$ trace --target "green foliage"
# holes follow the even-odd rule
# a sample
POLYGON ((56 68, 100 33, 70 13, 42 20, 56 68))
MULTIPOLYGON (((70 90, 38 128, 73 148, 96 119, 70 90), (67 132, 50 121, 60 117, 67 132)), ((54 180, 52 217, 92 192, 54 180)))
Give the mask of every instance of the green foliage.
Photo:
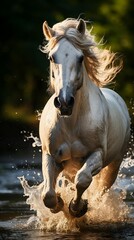
POLYGON ((134 51, 133 47, 134 37, 133 31, 134 21, 134 6, 132 0, 110 0, 106 1, 102 0, 91 1, 87 0, 83 1, 79 0, 66 0, 62 1, 48 0, 33 0, 35 1, 17 0, 12 1, 6 0, 1 3, 0 13, 2 34, 0 43, 1 51, 1 82, 0 93, 1 115, 7 117, 15 115, 17 109, 21 117, 29 114, 34 114, 36 109, 42 109, 48 97, 47 93, 46 93, 49 74, 49 64, 46 56, 39 51, 39 45, 41 45, 44 39, 42 31, 42 24, 46 19, 50 26, 68 17, 72 17, 77 18, 81 13, 81 17, 90 21, 89 28, 93 25, 93 32, 100 40, 104 35, 104 42, 106 42, 106 46, 111 47, 113 51, 118 52, 122 55, 124 62, 124 68, 117 78, 115 89, 129 102, 134 94, 134 64, 134 51))

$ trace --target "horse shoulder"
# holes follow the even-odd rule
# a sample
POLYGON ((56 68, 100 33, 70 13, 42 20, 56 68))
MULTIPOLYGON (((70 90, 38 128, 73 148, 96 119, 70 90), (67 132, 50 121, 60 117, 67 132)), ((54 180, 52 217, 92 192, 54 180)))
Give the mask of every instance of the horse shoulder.
POLYGON ((104 117, 103 115, 100 120, 100 117, 98 122, 97 115, 95 119, 95 115, 91 117, 90 114, 89 114, 86 119, 83 119, 83 123, 81 127, 81 131, 79 131, 79 138, 81 142, 86 148, 90 153, 95 151, 98 148, 102 148, 104 152, 104 155, 106 155, 107 137, 107 124, 103 117, 104 117))
POLYGON ((127 107, 124 101, 119 94, 118 94, 112 90, 108 89, 102 89, 103 93, 107 101, 109 110, 109 117, 110 125, 111 129, 113 126, 115 130, 116 126, 118 126, 118 128, 120 124, 123 129, 124 130, 129 127, 130 121, 130 119, 127 107))
POLYGON ((130 130, 130 120, 127 107, 123 99, 115 92, 109 89, 103 89, 102 91, 107 101, 109 110, 108 127, 107 145, 108 151, 108 155, 112 157, 114 154, 114 158, 116 155, 123 154, 125 149, 126 149, 126 143, 128 142, 130 130))

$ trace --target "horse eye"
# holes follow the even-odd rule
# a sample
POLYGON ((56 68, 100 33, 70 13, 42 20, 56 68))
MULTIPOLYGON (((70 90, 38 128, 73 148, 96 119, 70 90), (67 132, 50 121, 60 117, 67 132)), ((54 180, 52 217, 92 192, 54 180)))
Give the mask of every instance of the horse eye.
POLYGON ((78 62, 81 63, 82 63, 84 58, 83 56, 84 55, 80 56, 78 62))

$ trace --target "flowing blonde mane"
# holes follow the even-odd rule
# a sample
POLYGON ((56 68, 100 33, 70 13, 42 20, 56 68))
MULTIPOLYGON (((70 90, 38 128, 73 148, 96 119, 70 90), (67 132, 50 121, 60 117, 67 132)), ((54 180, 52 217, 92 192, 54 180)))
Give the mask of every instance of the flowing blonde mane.
POLYGON ((57 43, 61 38, 65 38, 72 43, 75 47, 80 49, 83 51, 84 57, 84 61, 87 72, 89 77, 97 86, 102 87, 112 82, 116 75, 122 68, 122 62, 118 57, 117 59, 117 54, 112 52, 109 50, 105 49, 101 49, 99 48, 100 44, 95 41, 93 35, 91 35, 91 31, 86 30, 84 35, 81 35, 79 31, 78 31, 76 27, 78 23, 79 20, 69 18, 65 20, 54 25, 52 29, 54 30, 55 34, 49 41, 48 44, 43 47, 43 52, 48 53, 51 51, 51 50, 57 43))

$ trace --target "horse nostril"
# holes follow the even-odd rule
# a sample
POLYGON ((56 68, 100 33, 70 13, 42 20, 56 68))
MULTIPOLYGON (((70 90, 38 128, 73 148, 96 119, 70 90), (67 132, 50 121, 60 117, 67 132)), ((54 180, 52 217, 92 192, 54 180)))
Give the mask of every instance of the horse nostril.
POLYGON ((61 107, 64 108, 72 108, 74 104, 74 97, 73 96, 69 97, 65 100, 60 96, 61 97, 57 96, 59 97, 55 97, 54 101, 54 105, 55 107, 60 109, 61 107))
POLYGON ((59 97, 56 97, 54 100, 54 104, 56 108, 60 108, 61 107, 61 103, 59 97))
POLYGON ((70 97, 70 98, 67 103, 68 107, 72 107, 74 104, 74 97, 70 97))

